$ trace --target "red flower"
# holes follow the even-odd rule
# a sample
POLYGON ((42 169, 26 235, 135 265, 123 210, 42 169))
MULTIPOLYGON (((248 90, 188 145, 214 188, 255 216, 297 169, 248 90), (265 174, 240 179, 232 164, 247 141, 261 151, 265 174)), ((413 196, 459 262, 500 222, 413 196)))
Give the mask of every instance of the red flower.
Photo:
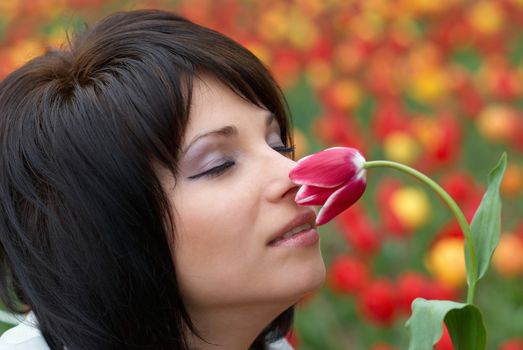
POLYGON ((335 146, 351 147, 365 151, 365 141, 357 125, 353 119, 347 117, 347 115, 343 113, 331 111, 327 111, 322 117, 315 120, 313 128, 316 137, 325 144, 335 146))
POLYGON ((431 244, 431 246, 435 245, 438 241, 447 238, 464 238, 464 236, 460 226, 458 222, 454 220, 445 224, 435 236, 431 244))
POLYGON ((394 287, 391 282, 385 279, 379 279, 372 282, 363 290, 359 301, 360 303, 360 310, 370 321, 380 326, 390 326, 394 320, 396 312, 396 296, 394 291, 394 287))
POLYGON ((350 256, 340 256, 331 265, 329 272, 329 283, 333 290, 351 294, 357 294, 367 285, 369 278, 369 272, 367 266, 362 261, 350 256))
POLYGON ((442 177, 441 181, 441 185, 456 202, 457 204, 462 205, 474 196, 478 191, 478 187, 475 182, 475 180, 471 174, 466 172, 457 171, 446 175, 442 177))
POLYGON ((522 239, 523 239, 523 220, 520 220, 515 226, 512 231, 513 231, 514 235, 515 234, 522 239))
POLYGON ((445 325, 443 325, 443 332, 442 336, 434 348, 436 350, 454 350, 450 336, 447 329, 445 325))
POLYGON ((417 298, 421 297, 427 299, 428 293, 428 282, 426 277, 420 273, 412 271, 407 271, 398 276, 397 283, 397 292, 398 294, 397 299, 398 305, 400 309, 406 312, 410 315, 411 313, 411 305, 413 301, 417 298))
POLYGON ((360 253, 367 255, 372 255, 378 251, 381 246, 381 240, 378 231, 369 216, 367 215, 362 206, 357 204, 349 211, 345 211, 338 216, 338 221, 342 233, 350 246, 360 253))
POLYGON ((462 134, 461 130, 462 126, 459 122, 457 117, 450 113, 443 112, 435 118, 423 117, 418 117, 412 120, 411 126, 414 134, 416 135, 423 146, 423 152, 416 165, 417 169, 423 172, 430 172, 449 164, 458 158, 461 148, 462 134))
POLYGON ((295 198, 296 203, 300 205, 323 205, 317 216, 316 225, 324 225, 357 201, 364 193, 366 186, 365 171, 363 167, 365 160, 357 149, 342 147, 333 147, 300 159, 296 165, 289 174, 290 179, 297 184, 302 185, 295 198))
POLYGON ((408 122, 409 120, 406 114, 402 109, 399 102, 394 99, 387 99, 378 105, 372 120, 372 127, 378 142, 382 142, 391 134, 399 131, 403 132, 407 131, 409 127, 408 122))
POLYGON ((430 280, 427 285, 427 293, 426 300, 457 300, 457 296, 455 291, 449 287, 448 287, 437 280, 430 280))
POLYGON ((437 280, 433 280, 426 276, 418 272, 412 271, 407 271, 399 275, 397 279, 397 302, 400 309, 406 312, 410 315, 412 302, 417 298, 423 298, 429 300, 454 300, 456 297, 454 291, 444 285, 437 280))
POLYGON ((470 223, 483 197, 484 189, 479 185, 476 182, 472 175, 464 172, 455 172, 442 177, 441 182, 442 186, 456 202, 461 208, 465 216, 470 223))
POLYGON ((523 350, 523 339, 519 338, 514 338, 506 341, 501 344, 499 350, 523 350))

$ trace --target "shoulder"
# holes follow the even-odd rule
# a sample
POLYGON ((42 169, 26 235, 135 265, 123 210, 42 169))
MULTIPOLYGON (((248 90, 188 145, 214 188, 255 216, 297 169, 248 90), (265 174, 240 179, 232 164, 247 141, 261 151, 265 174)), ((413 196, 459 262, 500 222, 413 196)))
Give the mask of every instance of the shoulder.
POLYGON ((267 350, 293 350, 293 347, 289 344, 285 338, 282 338, 277 341, 272 343, 268 345, 267 350))
POLYGON ((38 327, 38 324, 33 313, 30 312, 21 322, 20 324, 4 332, 0 337, 0 350, 50 350, 38 327))

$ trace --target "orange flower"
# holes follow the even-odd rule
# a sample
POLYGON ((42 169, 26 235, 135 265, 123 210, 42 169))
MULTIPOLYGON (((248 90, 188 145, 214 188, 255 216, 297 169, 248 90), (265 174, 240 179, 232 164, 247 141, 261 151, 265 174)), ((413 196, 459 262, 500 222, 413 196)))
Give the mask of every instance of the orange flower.
POLYGON ((494 253, 492 260, 493 265, 497 272, 506 277, 514 277, 521 274, 523 271, 523 239, 520 237, 513 234, 504 234, 500 236, 500 241, 494 253))

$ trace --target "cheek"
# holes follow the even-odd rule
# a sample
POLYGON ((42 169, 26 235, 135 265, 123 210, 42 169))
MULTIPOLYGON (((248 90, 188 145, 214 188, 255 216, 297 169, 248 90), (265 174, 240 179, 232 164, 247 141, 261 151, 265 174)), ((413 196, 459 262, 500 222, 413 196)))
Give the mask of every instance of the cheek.
POLYGON ((237 188, 227 191, 195 191, 189 196, 182 192, 177 193, 175 221, 176 227, 174 252, 174 262, 181 287, 182 295, 197 300, 207 299, 211 296, 215 299, 222 291, 218 288, 223 285, 223 281, 232 278, 243 278, 243 271, 252 271, 249 261, 256 259, 258 252, 255 238, 252 231, 256 210, 255 202, 251 192, 250 196, 237 188))
MULTIPOLYGON (((240 240, 244 236, 239 233, 251 223, 255 211, 253 199, 237 188, 229 191, 191 191, 190 196, 182 191, 179 195, 175 194, 176 200, 174 204, 176 210, 175 217, 177 230, 176 237, 180 244, 178 248, 183 250, 204 249, 209 248, 210 252, 219 250, 211 248, 216 245, 223 246, 230 239, 240 240)), ((193 255, 198 255, 196 250, 193 255)))

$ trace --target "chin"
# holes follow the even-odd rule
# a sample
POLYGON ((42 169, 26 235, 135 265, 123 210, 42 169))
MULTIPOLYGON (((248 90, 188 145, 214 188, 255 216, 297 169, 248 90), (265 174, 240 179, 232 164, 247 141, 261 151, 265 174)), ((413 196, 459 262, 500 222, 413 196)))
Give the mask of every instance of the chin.
POLYGON ((304 294, 308 294, 317 290, 324 284, 326 277, 326 269, 323 260, 321 264, 314 269, 308 271, 308 272, 304 277, 304 294))
POLYGON ((289 289, 289 293, 292 297, 290 303, 295 304, 305 297, 318 290, 324 284, 326 276, 326 268, 322 260, 320 264, 316 264, 298 272, 291 278, 289 278, 286 284, 289 289))

